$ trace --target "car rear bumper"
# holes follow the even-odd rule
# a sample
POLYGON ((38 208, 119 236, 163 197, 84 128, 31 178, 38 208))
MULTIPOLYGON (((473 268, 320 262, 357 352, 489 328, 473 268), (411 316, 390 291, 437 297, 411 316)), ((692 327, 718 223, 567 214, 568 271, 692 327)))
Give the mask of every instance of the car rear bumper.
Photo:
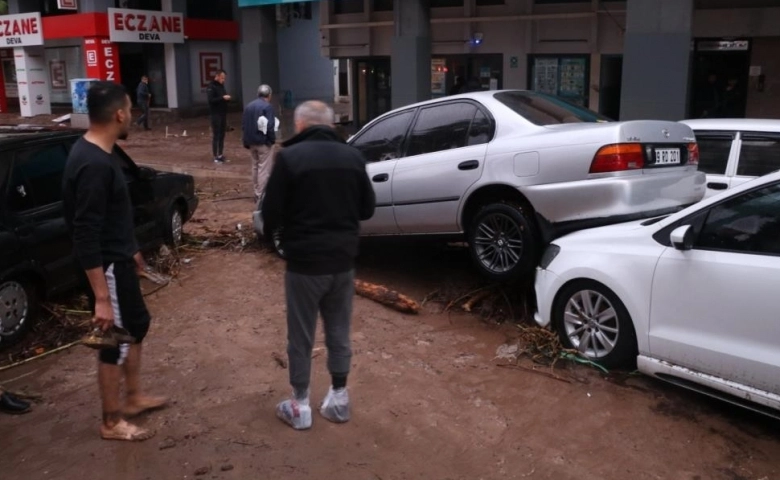
POLYGON ((531 186, 521 189, 536 210, 545 240, 549 241, 572 231, 672 213, 701 200, 705 193, 705 174, 690 167, 690 171, 655 172, 636 175, 596 178, 580 181, 531 186))

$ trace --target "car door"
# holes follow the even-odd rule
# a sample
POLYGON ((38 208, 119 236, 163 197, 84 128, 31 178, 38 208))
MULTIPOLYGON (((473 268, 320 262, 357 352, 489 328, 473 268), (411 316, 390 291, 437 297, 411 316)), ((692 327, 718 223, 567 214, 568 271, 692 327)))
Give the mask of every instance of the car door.
POLYGON ((409 137, 406 156, 397 163, 392 182, 392 195, 396 220, 402 233, 414 234, 425 233, 458 233, 458 208, 465 193, 480 177, 483 171, 488 142, 492 136, 492 122, 486 111, 473 102, 455 101, 421 108, 409 137))
POLYGON ((780 134, 752 132, 740 132, 739 149, 737 153, 738 160, 733 178, 731 182, 731 187, 739 185, 758 177, 775 171, 780 170, 780 134))
POLYGON ((69 145, 65 142, 58 141, 18 150, 13 153, 13 164, 6 195, 5 204, 9 225, 15 233, 27 256, 45 273, 48 286, 52 291, 74 283, 76 270, 72 255, 72 242, 63 215, 62 192, 62 176, 67 158, 69 145))
POLYGON ((780 286, 780 181, 737 195, 707 209, 690 222, 694 227, 696 237, 693 249, 685 252, 668 247, 659 259, 653 281, 649 335, 649 346, 652 357, 780 395, 780 322, 776 305, 780 286))
POLYGON ((706 185, 705 198, 716 194, 731 187, 732 171, 731 167, 736 160, 738 152, 738 142, 736 132, 730 131, 695 131, 700 154, 699 170, 705 173, 707 178, 706 185))
POLYGON ((372 218, 362 223, 361 230, 363 235, 392 234, 398 233, 398 228, 393 210, 392 183, 394 172, 398 159, 402 156, 407 134, 417 109, 410 109, 378 120, 359 133, 350 143, 354 147, 362 152, 367 162, 367 172, 376 196, 376 209, 372 218))
POLYGON ((133 207, 133 213, 136 239, 142 247, 152 244, 162 239, 161 224, 159 220, 162 215, 162 207, 157 206, 153 180, 142 174, 142 168, 136 165, 125 151, 119 147, 115 145, 115 155, 121 166, 126 178, 129 193, 133 207))

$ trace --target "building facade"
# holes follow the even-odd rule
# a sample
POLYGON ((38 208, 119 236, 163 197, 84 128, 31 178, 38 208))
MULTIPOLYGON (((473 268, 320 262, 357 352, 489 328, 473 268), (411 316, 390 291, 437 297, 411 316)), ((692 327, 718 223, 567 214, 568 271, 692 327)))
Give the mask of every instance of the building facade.
POLYGON ((770 117, 780 114, 780 57, 772 54, 780 45, 780 0, 426 0, 322 0, 320 6, 323 56, 339 61, 348 70, 354 118, 359 125, 397 106, 453 93, 458 77, 468 88, 491 89, 511 88, 530 89, 556 94, 616 119, 652 118, 676 120, 704 115, 770 117), (714 98, 719 98, 718 113, 712 113, 714 98))

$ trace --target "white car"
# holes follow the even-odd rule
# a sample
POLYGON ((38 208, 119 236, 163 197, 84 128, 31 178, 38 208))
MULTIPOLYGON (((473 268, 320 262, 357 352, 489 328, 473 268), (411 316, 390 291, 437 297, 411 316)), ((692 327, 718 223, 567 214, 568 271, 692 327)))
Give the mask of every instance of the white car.
POLYGON ((544 253, 535 283, 538 305, 536 323, 556 329, 564 346, 579 350, 585 357, 609 367, 633 366, 634 361, 643 373, 760 410, 780 410, 780 310, 777 306, 780 295, 780 171, 719 194, 670 216, 580 231, 555 240, 544 253))
POLYGON ((702 119, 682 121, 694 130, 699 147, 700 155, 699 170, 707 174, 707 185, 706 198, 727 189, 780 169, 780 120, 764 119, 702 119))

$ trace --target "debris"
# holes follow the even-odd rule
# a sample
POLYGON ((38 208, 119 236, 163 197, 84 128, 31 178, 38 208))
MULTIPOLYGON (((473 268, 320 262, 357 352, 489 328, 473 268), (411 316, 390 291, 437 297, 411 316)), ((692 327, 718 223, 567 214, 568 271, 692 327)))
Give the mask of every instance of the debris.
POLYGON ((472 311, 473 307, 486 298, 490 296, 492 292, 489 290, 482 290, 472 296, 464 303, 462 307, 465 311, 470 313, 472 311))
POLYGON ((197 469, 194 473, 195 476, 200 476, 205 475, 211 472, 211 466, 205 466, 197 469))
POLYGON ((273 352, 272 355, 273 358, 276 362, 281 368, 286 369, 288 365, 286 359, 285 359, 277 352, 273 352))
POLYGON ((52 122, 60 124, 61 123, 67 122, 71 120, 71 114, 68 114, 52 119, 52 122))
POLYGON ((52 354, 60 352, 70 348, 77 345, 81 344, 80 340, 73 342, 68 344, 61 347, 50 350, 25 359, 15 363, 1 367, 0 372, 25 364, 34 360, 48 356, 52 354))
POLYGON ((173 448, 176 446, 176 442, 172 437, 168 437, 159 445, 159 450, 164 450, 173 448))
POLYGON ((409 313, 416 314, 420 311, 420 306, 417 302, 406 296, 382 286, 358 280, 354 281, 357 294, 404 313, 409 313))
POLYGON ((231 464, 226 464, 221 466, 221 471, 225 472, 226 471, 230 471, 234 469, 234 466, 231 464))

